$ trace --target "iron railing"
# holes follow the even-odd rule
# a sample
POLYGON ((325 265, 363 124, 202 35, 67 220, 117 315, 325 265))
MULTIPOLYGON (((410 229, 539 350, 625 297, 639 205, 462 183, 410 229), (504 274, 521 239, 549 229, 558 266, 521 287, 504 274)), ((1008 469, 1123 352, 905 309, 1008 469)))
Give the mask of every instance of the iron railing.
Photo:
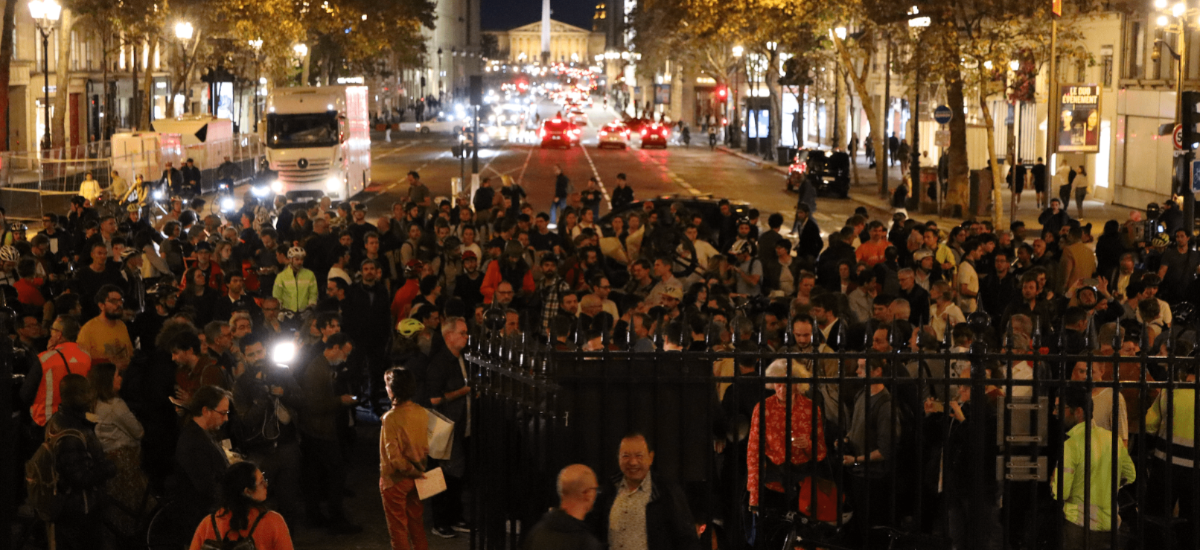
MULTIPOLYGON (((1184 517, 1174 517, 1175 505, 1163 488, 1200 496, 1200 479, 1191 468, 1164 468, 1176 460, 1200 462, 1200 448, 1169 444, 1136 428, 1159 393, 1165 401, 1164 432, 1173 434, 1179 398, 1191 401, 1194 422, 1200 403, 1195 377, 1198 358, 1141 354, 1132 357, 984 351, 860 352, 826 353, 674 351, 639 353, 612 349, 587 352, 545 350, 526 337, 485 334, 476 338, 467 354, 470 384, 476 391, 468 474, 474 491, 472 549, 513 549, 547 509, 556 505, 555 480, 559 469, 571 463, 585 463, 596 472, 603 492, 619 474, 616 451, 623 435, 639 431, 653 443, 655 472, 683 485, 698 525, 707 525, 703 537, 722 536, 724 548, 742 548, 757 522, 793 533, 788 548, 879 548, 873 537, 889 534, 891 547, 967 548, 1058 548, 1064 536, 1062 454, 1066 405, 1058 398, 1067 388, 1104 389, 1129 396, 1130 448, 1138 479, 1131 485, 1107 494, 1123 523, 1083 544, 1088 549, 1101 540, 1125 547, 1200 548, 1200 509, 1183 507, 1184 517), (763 407, 768 391, 748 403, 744 396, 769 383, 786 383, 786 430, 791 430, 793 391, 825 397, 811 400, 811 418, 824 417, 828 459, 785 471, 786 499, 773 499, 751 512, 746 498, 747 444, 750 417, 743 412, 763 407), (845 446, 835 436, 847 422, 852 395, 877 382, 893 397, 891 437, 896 443, 886 471, 871 473, 872 462, 855 466, 841 464, 845 446), (959 385, 971 388, 966 437, 954 450, 964 456, 953 478, 946 477, 945 447, 933 446, 935 430, 951 428, 945 412, 923 411, 926 396, 948 409, 959 385), (797 479, 822 480, 806 485, 810 503, 821 502, 817 487, 834 487, 835 522, 802 521, 815 510, 799 510, 797 479), (765 377, 765 367, 777 359, 792 359, 816 369, 812 376, 765 377), (882 361, 894 368, 882 378, 857 377, 859 361, 882 361), (1107 365, 1124 366, 1118 380, 1100 379, 1092 370, 1107 365), (713 367, 728 359, 754 365, 750 374, 713 367), (954 364, 971 367, 969 380, 949 376, 954 364), (1071 380, 1071 370, 1080 361, 1087 366, 1085 380, 1071 380), (865 531, 853 529, 871 509, 883 510, 883 517, 868 517, 865 531), (1057 473, 1056 500, 1048 478, 1057 473), (1031 379, 1013 375, 1029 366, 1031 379), (917 412, 903 404, 917 396, 917 412), (844 511, 856 516, 844 525, 844 511), (1002 392, 1012 399, 989 397, 1002 392)), ((1087 483, 1083 498, 1085 511, 1102 499, 1087 483)), ((759 449, 766 449, 766 417, 759 415, 759 449)), ((776 539, 760 532, 754 548, 772 548, 776 539)), ((1092 447, 1087 446, 1083 477, 1092 479, 1092 447)), ((1101 425, 1119 426, 1119 407, 1113 405, 1111 418, 1096 421, 1101 425)), ((1085 513, 1084 522, 1095 532, 1095 518, 1085 513)), ((1124 445, 1115 429, 1111 448, 1124 445)), ((758 455, 759 472, 767 471, 766 459, 758 455)), ((1108 467, 1118 476, 1117 453, 1108 467)), ((1084 436, 1090 440, 1094 424, 1086 423, 1084 436)), ((757 493, 767 495, 761 475, 757 493)), ((783 464, 792 463, 789 444, 783 464)))

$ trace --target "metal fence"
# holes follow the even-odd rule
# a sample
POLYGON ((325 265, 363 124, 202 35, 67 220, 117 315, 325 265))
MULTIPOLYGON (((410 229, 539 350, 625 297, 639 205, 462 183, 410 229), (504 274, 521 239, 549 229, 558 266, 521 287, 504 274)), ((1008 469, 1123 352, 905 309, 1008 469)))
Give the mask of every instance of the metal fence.
POLYGON ((5 207, 8 219, 24 221, 40 220, 44 212, 67 213, 70 198, 79 194, 80 186, 90 172, 105 190, 111 185, 111 174, 114 170, 131 185, 139 174, 148 181, 160 180, 166 162, 172 162, 175 168, 181 167, 187 158, 194 158, 201 169, 202 193, 214 192, 217 186, 217 168, 227 155, 238 167, 242 176, 238 184, 256 176, 260 167, 258 159, 264 154, 257 134, 243 134, 228 139, 179 147, 168 145, 131 154, 113 156, 113 146, 111 141, 95 142, 80 146, 48 150, 37 153, 0 153, 0 206, 5 207))
MULTIPOLYGON (((1200 548, 1199 478, 1190 466, 1200 459, 1200 449, 1186 445, 1200 405, 1195 378, 1198 359, 1174 355, 1175 337, 1168 356, 1049 355, 1008 351, 924 352, 763 353, 671 351, 639 353, 614 349, 588 352, 554 351, 527 343, 525 336, 479 335, 466 355, 470 383, 475 391, 467 475, 474 490, 472 549, 513 549, 547 509, 556 506, 555 479, 562 466, 584 463, 596 471, 602 492, 613 488, 620 475, 617 450, 623 435, 644 433, 655 451, 654 473, 682 485, 698 527, 705 526, 701 547, 744 548, 1117 548, 1200 548), (1062 460, 1067 425, 1077 418, 1067 406, 1067 393, 1094 392, 1128 406, 1128 447, 1117 431, 1082 448, 1083 464, 1072 470, 1062 460), (793 420, 799 402, 825 433, 801 433, 825 444, 826 458, 793 464, 793 445, 783 445, 783 459, 772 461, 763 452, 751 453, 757 465, 760 506, 749 509, 747 479, 752 432, 759 450, 769 447, 767 416, 754 414, 773 398, 786 412, 782 441, 794 441, 793 420), (871 455, 851 448, 844 436, 855 414, 872 414, 874 404, 854 406, 859 394, 875 383, 891 397, 890 420, 883 422, 893 450, 884 459, 845 463, 843 456, 871 455), (1062 510, 1066 472, 1086 480, 1110 471, 1114 483, 1086 482, 1079 500, 1086 511, 1110 502, 1122 525, 1100 531, 1098 513, 1082 514, 1091 534, 1078 544, 1062 510), (1105 448, 1129 448, 1137 480, 1121 488, 1119 453, 1096 457, 1105 448), (765 376, 767 365, 784 358, 803 368, 802 375, 765 376), (1146 412, 1160 411, 1156 433, 1145 432, 1146 412), (781 482, 783 494, 765 488, 768 478, 781 482), (785 384, 777 397, 767 384, 785 384), (1175 434, 1174 442, 1162 440, 1157 434, 1175 434)), ((1121 426, 1121 407, 1109 406, 1106 414, 1080 426, 1087 441, 1100 426, 1121 426)), ((881 437, 867 424, 865 437, 881 437)))

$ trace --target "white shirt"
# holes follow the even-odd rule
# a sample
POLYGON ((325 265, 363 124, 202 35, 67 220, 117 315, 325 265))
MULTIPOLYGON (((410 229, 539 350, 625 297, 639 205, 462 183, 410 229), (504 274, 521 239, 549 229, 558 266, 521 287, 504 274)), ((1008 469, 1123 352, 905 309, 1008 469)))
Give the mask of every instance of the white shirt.
MULTIPOLYGON (((968 291, 977 296, 979 289, 979 280, 978 275, 973 265, 969 261, 965 261, 959 264, 958 273, 956 280, 960 289, 962 285, 966 285, 968 291)), ((975 313, 977 300, 976 297, 968 297, 960 295, 958 302, 964 313, 975 313)))

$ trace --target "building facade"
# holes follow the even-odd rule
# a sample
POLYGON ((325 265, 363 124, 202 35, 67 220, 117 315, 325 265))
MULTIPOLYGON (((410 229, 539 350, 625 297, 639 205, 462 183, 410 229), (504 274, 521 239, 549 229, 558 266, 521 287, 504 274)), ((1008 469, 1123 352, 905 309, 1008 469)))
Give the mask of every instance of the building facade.
MULTIPOLYGON (((604 32, 590 31, 558 21, 552 20, 550 34, 550 63, 577 63, 590 65, 594 62, 595 56, 604 54, 606 38, 604 32)), ((540 21, 505 31, 485 31, 496 38, 500 58, 514 64, 539 63, 542 55, 541 38, 542 23, 540 21)))

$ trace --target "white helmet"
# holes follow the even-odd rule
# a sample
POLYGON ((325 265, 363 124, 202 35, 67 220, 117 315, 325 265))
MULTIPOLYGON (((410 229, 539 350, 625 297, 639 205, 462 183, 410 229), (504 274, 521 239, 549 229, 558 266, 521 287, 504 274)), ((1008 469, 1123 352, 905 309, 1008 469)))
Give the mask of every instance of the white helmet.
POLYGON ((18 251, 14 246, 8 245, 0 247, 0 261, 7 262, 12 262, 14 263, 18 261, 20 255, 18 251))
POLYGON ((302 258, 306 256, 306 250, 299 246, 294 246, 289 249, 287 256, 290 259, 299 257, 302 258))

